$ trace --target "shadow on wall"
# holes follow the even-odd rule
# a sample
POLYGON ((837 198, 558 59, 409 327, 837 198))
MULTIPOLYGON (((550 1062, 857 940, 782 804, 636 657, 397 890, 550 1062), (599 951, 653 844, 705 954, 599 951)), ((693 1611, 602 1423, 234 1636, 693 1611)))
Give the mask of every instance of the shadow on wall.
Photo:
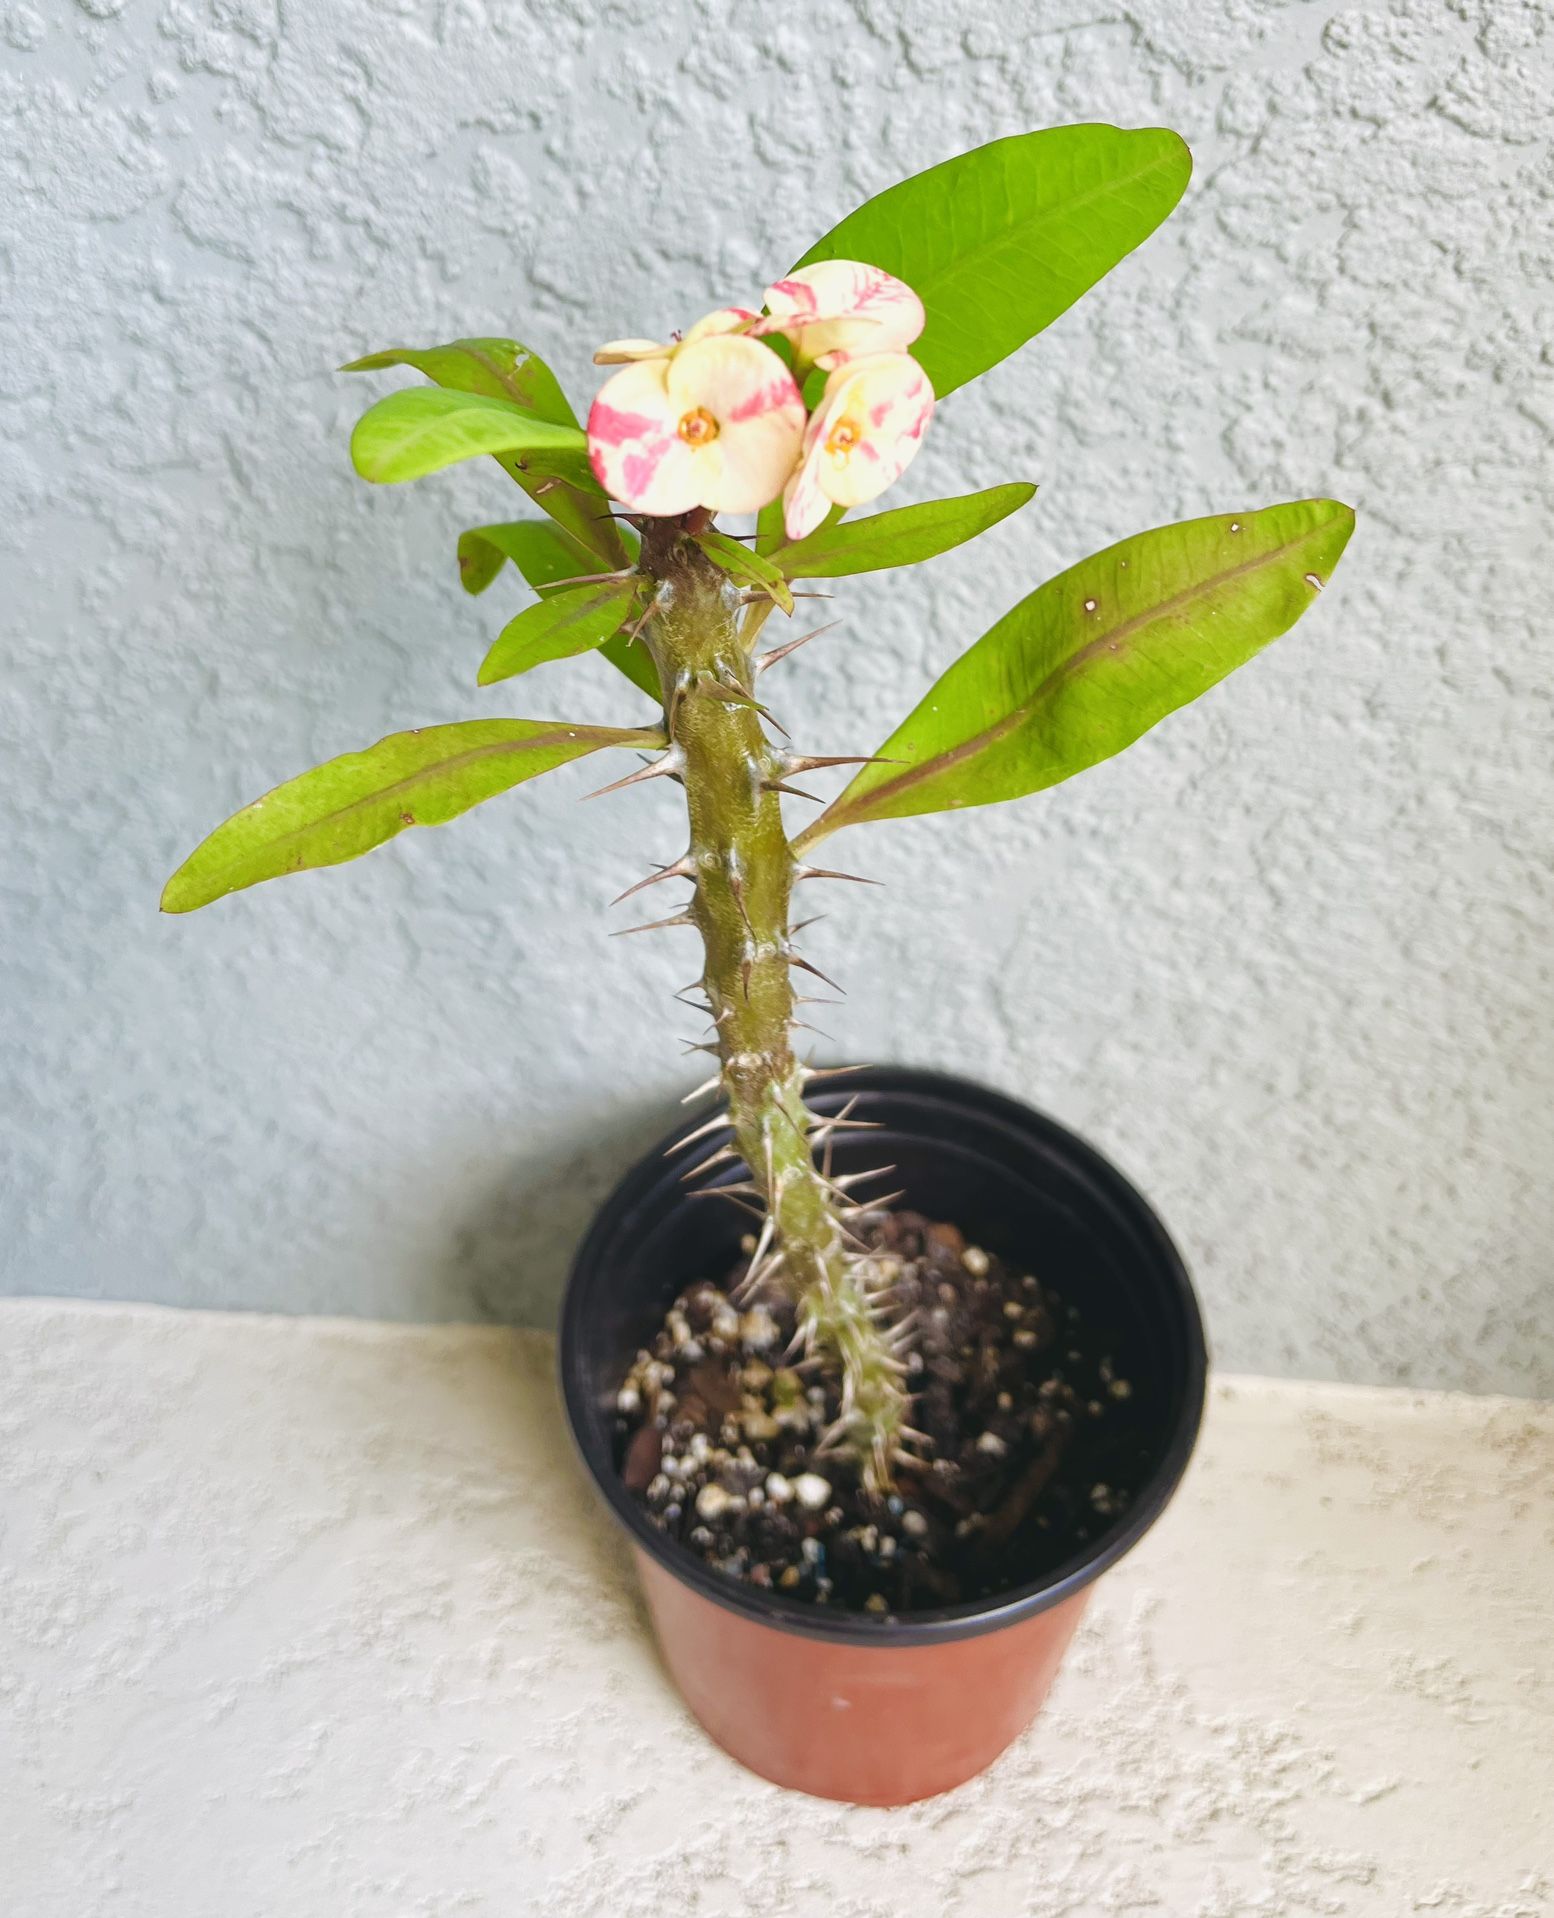
POLYGON ((573 1254, 599 1205, 622 1176, 684 1113, 672 1099, 646 1097, 591 1109, 583 1103, 519 1158, 495 1181, 468 1191, 454 1217, 446 1255, 427 1277, 431 1311, 413 1315, 553 1329, 573 1254))

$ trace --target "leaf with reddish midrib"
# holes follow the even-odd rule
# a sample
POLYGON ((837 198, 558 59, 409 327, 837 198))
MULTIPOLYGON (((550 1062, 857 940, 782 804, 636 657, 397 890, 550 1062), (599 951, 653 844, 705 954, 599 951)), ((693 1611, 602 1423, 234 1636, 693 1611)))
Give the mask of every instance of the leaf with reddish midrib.
POLYGON ((1141 533, 1081 562, 1030 594, 953 664, 833 804, 794 843, 801 852, 845 825, 1010 800, 1050 787, 1122 750, 1164 717, 1201 694, 1293 625, 1327 581, 1353 530, 1353 510, 1331 500, 1306 500, 1237 515, 1220 515, 1141 533))
POLYGON ((343 755, 282 784, 226 821, 193 852, 165 886, 161 907, 170 914, 193 910, 227 894, 277 876, 348 861, 412 826, 440 825, 510 787, 607 746, 662 747, 662 734, 648 730, 626 730, 517 719, 490 719, 447 724, 390 735, 365 751, 343 755))

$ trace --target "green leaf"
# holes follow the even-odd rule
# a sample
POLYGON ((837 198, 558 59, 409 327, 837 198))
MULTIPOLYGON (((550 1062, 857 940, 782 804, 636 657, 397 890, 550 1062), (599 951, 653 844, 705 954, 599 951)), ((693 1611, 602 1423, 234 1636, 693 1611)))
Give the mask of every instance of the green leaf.
POLYGON ((351 439, 352 460, 360 476, 375 483, 403 483, 484 453, 512 453, 528 477, 572 473, 586 456, 586 438, 578 428, 556 425, 507 402, 438 388, 410 388, 393 391, 370 408, 358 422, 351 439))
POLYGON ((759 511, 757 518, 757 536, 755 542, 755 550, 762 555, 770 554, 783 543, 785 537, 783 504, 780 496, 759 511))
POLYGON ((769 595, 784 612, 791 614, 793 610, 793 597, 781 569, 769 559, 751 550, 739 541, 713 528, 695 536, 700 548, 740 586, 769 595))
MULTIPOLYGON (((538 591, 593 567, 595 555, 585 553, 558 526, 537 522, 515 522, 471 529, 459 538, 460 571, 467 591, 478 592, 488 585, 505 558, 512 561, 529 584, 538 591)), ((658 706, 662 704, 656 670, 646 647, 619 636, 606 640, 599 651, 658 706)), ((622 535, 625 564, 635 560, 637 545, 634 536, 622 535)))
POLYGON ((662 694, 657 672, 652 657, 643 643, 631 641, 619 633, 605 641, 599 649, 600 653, 658 706, 662 706, 662 694))
POLYGON ((658 731, 615 729, 516 719, 490 719, 442 725, 391 735, 365 751, 336 758, 277 787, 218 827, 168 881, 161 902, 164 912, 187 912, 232 892, 280 875, 348 861, 413 825, 439 825, 508 788, 606 746, 662 747, 658 731))
POLYGON ((781 548, 774 558, 788 578, 833 578, 922 562, 975 537, 1028 502, 1037 490, 1034 484, 1021 482, 1002 485, 972 494, 895 509, 859 520, 826 525, 799 542, 781 548))
POLYGON ((907 282, 924 301, 928 324, 912 352, 924 366, 940 398, 986 371, 1050 324, 1155 230, 1178 202, 1190 176, 1191 156, 1178 135, 1165 129, 1126 130, 1095 124, 1062 127, 1004 138, 960 155, 890 187, 842 220, 803 256, 800 266, 836 257, 877 265, 907 282))
POLYGON ((479 670, 478 681, 483 686, 518 675, 538 665, 595 649, 620 630, 632 607, 642 582, 636 575, 620 581, 584 585, 555 593, 519 614, 500 633, 479 670))
POLYGON ((514 340, 492 339, 465 339, 424 349, 394 348, 370 354, 342 366, 344 372, 375 371, 402 364, 415 369, 442 388, 508 401, 554 424, 576 427, 580 424, 552 371, 538 355, 514 340))
POLYGON ((1325 585, 1353 530, 1353 510, 1331 500, 1303 500, 1233 517, 1220 515, 1145 532, 1080 562, 1027 597, 954 663, 878 753, 894 764, 869 764, 795 843, 802 850, 845 825, 1008 800, 1049 787, 1121 751, 1161 719, 1205 691, 1291 626, 1325 585))
POLYGON ((559 528, 546 522, 521 521, 492 524, 469 529, 459 536, 457 554, 461 585, 471 595, 483 593, 510 560, 525 580, 537 590, 591 569, 594 558, 559 528))
MULTIPOLYGON (((342 371, 372 371, 403 364, 419 371, 441 388, 510 402, 555 425, 576 428, 579 423, 552 371, 540 357, 518 342, 499 339, 467 339, 427 348, 393 348, 350 362, 342 371)), ((493 456, 538 505, 582 543, 589 553, 611 565, 624 563, 626 552, 613 520, 606 516, 607 501, 590 472, 583 468, 556 483, 536 469, 526 471, 511 452, 493 456)))

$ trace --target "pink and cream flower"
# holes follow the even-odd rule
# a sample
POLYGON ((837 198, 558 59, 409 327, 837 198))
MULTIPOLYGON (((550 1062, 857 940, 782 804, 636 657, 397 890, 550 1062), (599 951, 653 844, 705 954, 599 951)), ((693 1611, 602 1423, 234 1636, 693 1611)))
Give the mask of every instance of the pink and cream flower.
POLYGON ((605 383, 591 408, 587 430, 590 465, 602 488, 632 509, 655 516, 677 515, 698 507, 733 513, 756 512, 780 495, 804 445, 805 407, 794 379, 777 355, 756 340, 714 328, 678 344, 668 356, 636 358, 605 383))
POLYGON ((631 339, 609 342, 597 349, 593 357, 598 366, 672 357, 684 347, 703 338, 738 333, 749 327, 758 317, 752 310, 736 307, 727 307, 710 313, 693 325, 683 336, 666 343, 660 343, 642 339, 631 339))
POLYGON ((925 323, 924 307, 914 290, 881 269, 856 261, 832 260, 799 269, 766 290, 767 317, 758 320, 752 330, 759 335, 780 332, 792 341, 798 362, 833 369, 856 357, 904 352, 922 333, 925 323))
POLYGON ((934 395, 925 371, 906 353, 894 352, 853 359, 834 371, 804 434, 803 458, 783 491, 785 530, 790 541, 803 538, 819 526, 832 506, 853 507, 873 500, 902 474, 915 456, 934 408, 934 395))

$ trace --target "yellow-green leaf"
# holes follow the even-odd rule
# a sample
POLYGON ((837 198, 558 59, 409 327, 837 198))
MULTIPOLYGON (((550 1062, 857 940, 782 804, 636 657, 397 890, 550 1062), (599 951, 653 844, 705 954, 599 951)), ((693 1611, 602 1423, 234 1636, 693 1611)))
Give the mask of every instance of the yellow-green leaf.
MULTIPOLYGON (((494 578, 504 559, 510 559, 528 583, 539 591, 593 569, 593 555, 583 555, 575 543, 559 526, 536 522, 515 522, 471 529, 459 538, 460 575, 468 591, 479 592, 494 578)), ((656 670, 644 644, 632 644, 621 634, 606 639, 598 651, 656 705, 662 704, 656 670)), ((636 559, 637 543, 631 534, 620 535, 627 564, 636 559)))
POLYGON ((586 584, 554 593, 517 615, 500 633, 479 669, 478 682, 485 686, 522 673, 538 665, 595 649, 620 630, 633 606, 641 581, 635 575, 622 580, 586 584))
POLYGON ((781 547, 772 557, 788 578, 835 578, 917 563, 942 553, 980 534, 1028 502, 1037 490, 1033 483, 1009 483, 972 494, 899 508, 858 520, 825 524, 803 540, 781 547))
POLYGON ((738 584, 748 589, 767 594, 785 613, 793 612, 793 597, 783 573, 777 564, 716 529, 709 529, 696 536, 697 545, 738 584))
POLYGON ((1145 532, 1078 563, 1028 596, 953 664, 879 751, 879 762, 867 765, 795 845, 803 850, 845 825, 1009 800, 1052 786, 1122 750, 1159 721, 1205 691, 1289 628, 1325 586, 1354 528, 1352 509, 1332 500, 1304 500, 1237 515, 1220 515, 1145 532))
MULTIPOLYGON (((539 591, 598 568, 594 557, 556 525, 539 521, 519 521, 490 524, 468 529, 459 536, 457 554, 461 585, 472 595, 484 592, 509 560, 527 582, 539 591)), ((634 560, 637 543, 627 535, 627 552, 634 560)))
POLYGON ((349 861, 412 826, 439 825, 512 786, 607 746, 654 747, 664 744, 661 733, 518 719, 489 719, 429 727, 391 735, 365 751, 346 754, 282 784, 229 819, 201 843, 168 882, 161 901, 163 911, 180 914, 272 877, 349 861))

